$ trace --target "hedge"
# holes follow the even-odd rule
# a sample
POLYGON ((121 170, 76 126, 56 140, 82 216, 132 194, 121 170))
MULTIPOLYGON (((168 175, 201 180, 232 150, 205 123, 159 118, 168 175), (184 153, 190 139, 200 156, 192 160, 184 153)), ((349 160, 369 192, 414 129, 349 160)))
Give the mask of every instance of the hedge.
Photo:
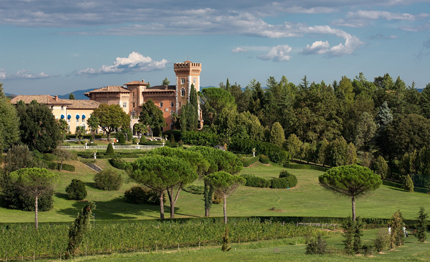
POLYGON ((287 160, 291 158, 289 153, 282 148, 275 145, 271 143, 258 141, 249 139, 240 139, 233 137, 229 146, 229 150, 237 151, 247 153, 252 153, 253 147, 258 154, 262 154, 267 155, 272 162, 278 163, 282 163, 287 160))
MULTIPOLYGON (((140 151, 136 152, 130 152, 116 153, 114 156, 118 156, 122 158, 138 158, 143 156, 148 152, 146 151, 140 151)), ((82 158, 92 159, 94 157, 94 153, 92 152, 77 152, 77 156, 81 157, 82 158)), ((103 153, 97 153, 96 155, 97 159, 109 159, 113 157, 113 156, 114 155, 111 155, 103 153)))
MULTIPOLYGON (((382 180, 384 186, 385 185, 390 186, 398 188, 404 189, 404 185, 401 183, 396 182, 387 180, 382 180)), ((427 194, 430 190, 428 188, 418 187, 414 187, 414 192, 426 193, 427 194)))
POLYGON ((283 178, 287 180, 288 184, 288 187, 295 187, 297 185, 298 181, 296 176, 292 174, 285 170, 284 170, 280 172, 279 178, 283 178))
POLYGON ((220 139, 218 135, 209 133, 192 131, 190 131, 182 133, 182 136, 180 140, 176 140, 176 136, 174 141, 178 141, 182 140, 184 144, 187 144, 202 146, 215 146, 221 144, 220 139))
POLYGON ((148 140, 144 142, 141 142, 138 144, 143 145, 161 145, 164 143, 161 141, 152 141, 148 140))
POLYGON ((167 138, 169 141, 172 134, 173 134, 175 141, 177 142, 182 139, 182 134, 180 130, 167 130, 169 131, 165 131, 162 133, 164 138, 167 134, 167 138))
POLYGON ((264 155, 260 155, 260 158, 259 159, 261 163, 265 164, 269 164, 270 162, 270 160, 268 156, 264 155))
MULTIPOLYGON (((98 139, 102 138, 106 138, 107 136, 103 134, 95 134, 95 138, 98 139)), ((66 134, 66 139, 75 138, 76 138, 76 134, 66 134)), ((90 139, 92 136, 92 134, 84 134, 83 137, 85 139, 90 139)))
POLYGON ((241 160, 243 164, 244 167, 248 167, 255 163, 255 162, 259 161, 260 157, 258 156, 254 157, 242 157, 241 160))
POLYGON ((115 157, 108 160, 110 164, 114 167, 118 169, 125 170, 126 166, 126 162, 120 157, 119 156, 115 156, 115 157))
MULTIPOLYGON (((62 163, 59 163, 48 161, 41 159, 43 160, 39 160, 42 162, 46 165, 48 169, 56 170, 60 170, 61 164, 62 163)), ((62 168, 62 170, 65 170, 73 172, 75 171, 75 166, 69 164, 63 163, 62 168)))
POLYGON ((291 169, 311 169, 319 171, 325 172, 329 169, 330 169, 329 167, 325 167, 312 165, 308 164, 295 164, 285 163, 284 162, 283 167, 291 169))
POLYGON ((254 187, 266 188, 270 187, 271 182, 269 180, 250 174, 241 174, 243 175, 239 175, 247 180, 246 181, 245 186, 254 187))

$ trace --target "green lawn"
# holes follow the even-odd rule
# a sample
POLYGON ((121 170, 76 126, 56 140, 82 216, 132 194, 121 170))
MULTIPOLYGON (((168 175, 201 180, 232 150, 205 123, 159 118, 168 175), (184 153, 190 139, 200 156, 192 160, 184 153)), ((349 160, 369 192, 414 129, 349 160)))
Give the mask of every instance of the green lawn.
MULTIPOLYGON (((241 187, 227 199, 227 215, 232 216, 330 216, 345 217, 351 214, 351 200, 327 191, 318 185, 318 176, 323 172, 312 170, 306 170, 290 169, 289 171, 297 176, 298 184, 296 188, 286 189, 278 189, 241 187), (268 211, 274 207, 276 211, 268 211)), ((128 181, 127 176, 123 171, 124 184, 119 191, 102 191, 94 188, 93 181, 94 171, 78 161, 69 161, 76 166, 76 172, 64 171, 60 173, 62 184, 57 188, 54 199, 54 209, 47 212, 39 212, 39 222, 62 222, 73 221, 79 209, 83 207, 84 203, 77 201, 68 200, 65 192, 65 188, 73 178, 82 179, 87 185, 88 194, 87 199, 97 202, 96 219, 150 219, 159 217, 159 206, 126 204, 122 199, 124 191, 133 186, 134 182, 128 181)), ((399 189, 385 186, 381 186, 378 190, 356 201, 357 215, 364 217, 390 218, 395 211, 400 209, 406 219, 412 219, 416 217, 420 206, 430 207, 430 195, 419 193, 409 193, 399 189)), ((175 217, 198 217, 204 215, 204 204, 202 195, 195 195, 182 191, 176 205, 175 217)), ((243 169, 242 173, 254 174, 269 179, 273 177, 277 177, 283 168, 275 164, 265 165, 258 162, 250 167, 243 169)), ((0 222, 34 222, 34 213, 0 208, 0 222)), ((222 205, 213 205, 210 216, 222 216, 222 205)), ((96 164, 103 168, 111 167, 106 159, 99 159, 96 164)), ((203 184, 200 179, 194 184, 203 184)), ((168 214, 168 201, 165 213, 168 214)))
MULTIPOLYGON (((415 237, 411 236, 405 239, 405 245, 394 250, 390 251, 385 251, 381 254, 374 252, 373 256, 369 257, 362 256, 329 255, 305 255, 305 244, 296 245, 294 238, 279 240, 264 241, 231 245, 232 249, 228 252, 222 252, 220 247, 205 247, 200 249, 196 248, 177 251, 169 251, 154 253, 115 254, 111 255, 78 258, 77 261, 125 261, 129 262, 138 261, 370 261, 428 261, 430 256, 430 243, 418 243, 415 237)), ((342 238, 339 233, 326 239, 328 247, 334 247, 339 250, 343 249, 342 238)), ((373 245, 373 240, 378 230, 369 230, 364 232, 362 239, 364 245, 373 245)))

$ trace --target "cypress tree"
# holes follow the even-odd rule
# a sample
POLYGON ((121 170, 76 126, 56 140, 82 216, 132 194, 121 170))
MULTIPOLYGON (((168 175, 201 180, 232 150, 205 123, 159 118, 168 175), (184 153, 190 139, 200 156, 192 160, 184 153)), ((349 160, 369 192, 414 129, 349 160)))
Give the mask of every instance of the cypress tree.
POLYGON ((9 148, 13 145, 19 142, 20 139, 19 120, 17 113, 17 111, 14 106, 10 104, 8 100, 3 91, 3 85, 4 84, 0 83, 0 144, 2 150, 4 147, 9 148))
POLYGON ((420 211, 419 211, 417 219, 418 221, 417 227, 417 231, 415 235, 418 239, 418 241, 423 242, 425 242, 426 238, 426 234, 428 222, 427 219, 429 214, 425 213, 425 209, 424 207, 420 207, 420 211))
POLYGON ((355 225, 355 221, 352 220, 351 217, 348 217, 347 220, 342 223, 343 234, 341 235, 345 238, 344 239, 342 242, 344 243, 345 247, 344 249, 346 254, 352 255, 353 253, 353 236, 355 225))
POLYGON ((359 254, 361 252, 363 245, 362 246, 361 236, 363 236, 363 231, 364 225, 361 218, 359 216, 355 222, 354 229, 354 234, 353 251, 357 254, 359 254))

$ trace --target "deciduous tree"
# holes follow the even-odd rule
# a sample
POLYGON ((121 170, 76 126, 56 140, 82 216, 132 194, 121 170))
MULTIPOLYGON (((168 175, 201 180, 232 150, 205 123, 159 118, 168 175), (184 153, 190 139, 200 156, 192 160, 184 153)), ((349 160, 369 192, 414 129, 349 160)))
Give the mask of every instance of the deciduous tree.
POLYGON ((130 124, 130 116, 121 109, 120 105, 116 104, 109 105, 102 103, 99 107, 94 110, 92 116, 99 118, 99 125, 102 130, 106 132, 108 140, 110 140, 110 134, 120 128, 128 128, 130 124))
POLYGON ((270 136, 270 142, 282 148, 286 140, 285 138, 284 131, 282 127, 279 122, 275 122, 272 127, 271 129, 270 136))
POLYGON ((150 126, 149 127, 154 130, 155 129, 159 130, 161 127, 165 127, 166 125, 163 114, 163 111, 154 104, 152 99, 148 99, 142 106, 142 110, 139 117, 139 122, 146 126, 150 126))
POLYGON ((93 115, 92 114, 90 118, 88 118, 87 123, 91 130, 92 136, 93 136, 93 140, 95 140, 95 133, 100 123, 100 122, 99 118, 93 115))
POLYGON ((15 107, 9 103, 3 91, 3 85, 4 84, 0 83, 0 139, 3 143, 1 149, 5 148, 9 148, 18 142, 20 138, 19 134, 19 119, 15 107))
POLYGON ((355 207, 355 199, 364 195, 368 193, 373 190, 379 188, 382 183, 381 178, 368 168, 357 165, 350 165, 348 166, 341 166, 332 168, 325 173, 319 177, 319 182, 321 186, 335 193, 338 193, 345 196, 351 197, 352 205, 352 215, 354 222, 356 218, 355 207))

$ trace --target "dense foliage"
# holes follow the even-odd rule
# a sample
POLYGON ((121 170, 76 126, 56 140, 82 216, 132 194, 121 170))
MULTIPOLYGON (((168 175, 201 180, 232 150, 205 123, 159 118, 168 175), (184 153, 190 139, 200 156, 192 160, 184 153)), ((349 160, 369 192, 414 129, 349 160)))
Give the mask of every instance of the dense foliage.
POLYGON ((73 179, 70 184, 66 187, 66 191, 68 195, 68 198, 74 200, 84 200, 87 195, 85 184, 83 181, 77 179, 73 179))
POLYGON ((102 190, 109 190, 107 191, 117 190, 121 187, 122 183, 122 179, 121 175, 118 171, 111 169, 104 169, 95 175, 94 178, 95 183, 96 187, 102 190))
MULTIPOLYGON (((142 204, 159 205, 160 203, 160 198, 157 192, 154 191, 148 188, 139 186, 135 186, 125 191, 124 196, 125 201, 130 203, 137 204, 142 204)), ((164 193, 163 195, 163 200, 164 204, 166 201, 166 197, 164 193)))
POLYGON ((246 179, 246 183, 243 185, 247 186, 252 187, 257 187, 266 188, 270 187, 271 183, 271 181, 251 174, 241 174, 240 176, 246 179))

